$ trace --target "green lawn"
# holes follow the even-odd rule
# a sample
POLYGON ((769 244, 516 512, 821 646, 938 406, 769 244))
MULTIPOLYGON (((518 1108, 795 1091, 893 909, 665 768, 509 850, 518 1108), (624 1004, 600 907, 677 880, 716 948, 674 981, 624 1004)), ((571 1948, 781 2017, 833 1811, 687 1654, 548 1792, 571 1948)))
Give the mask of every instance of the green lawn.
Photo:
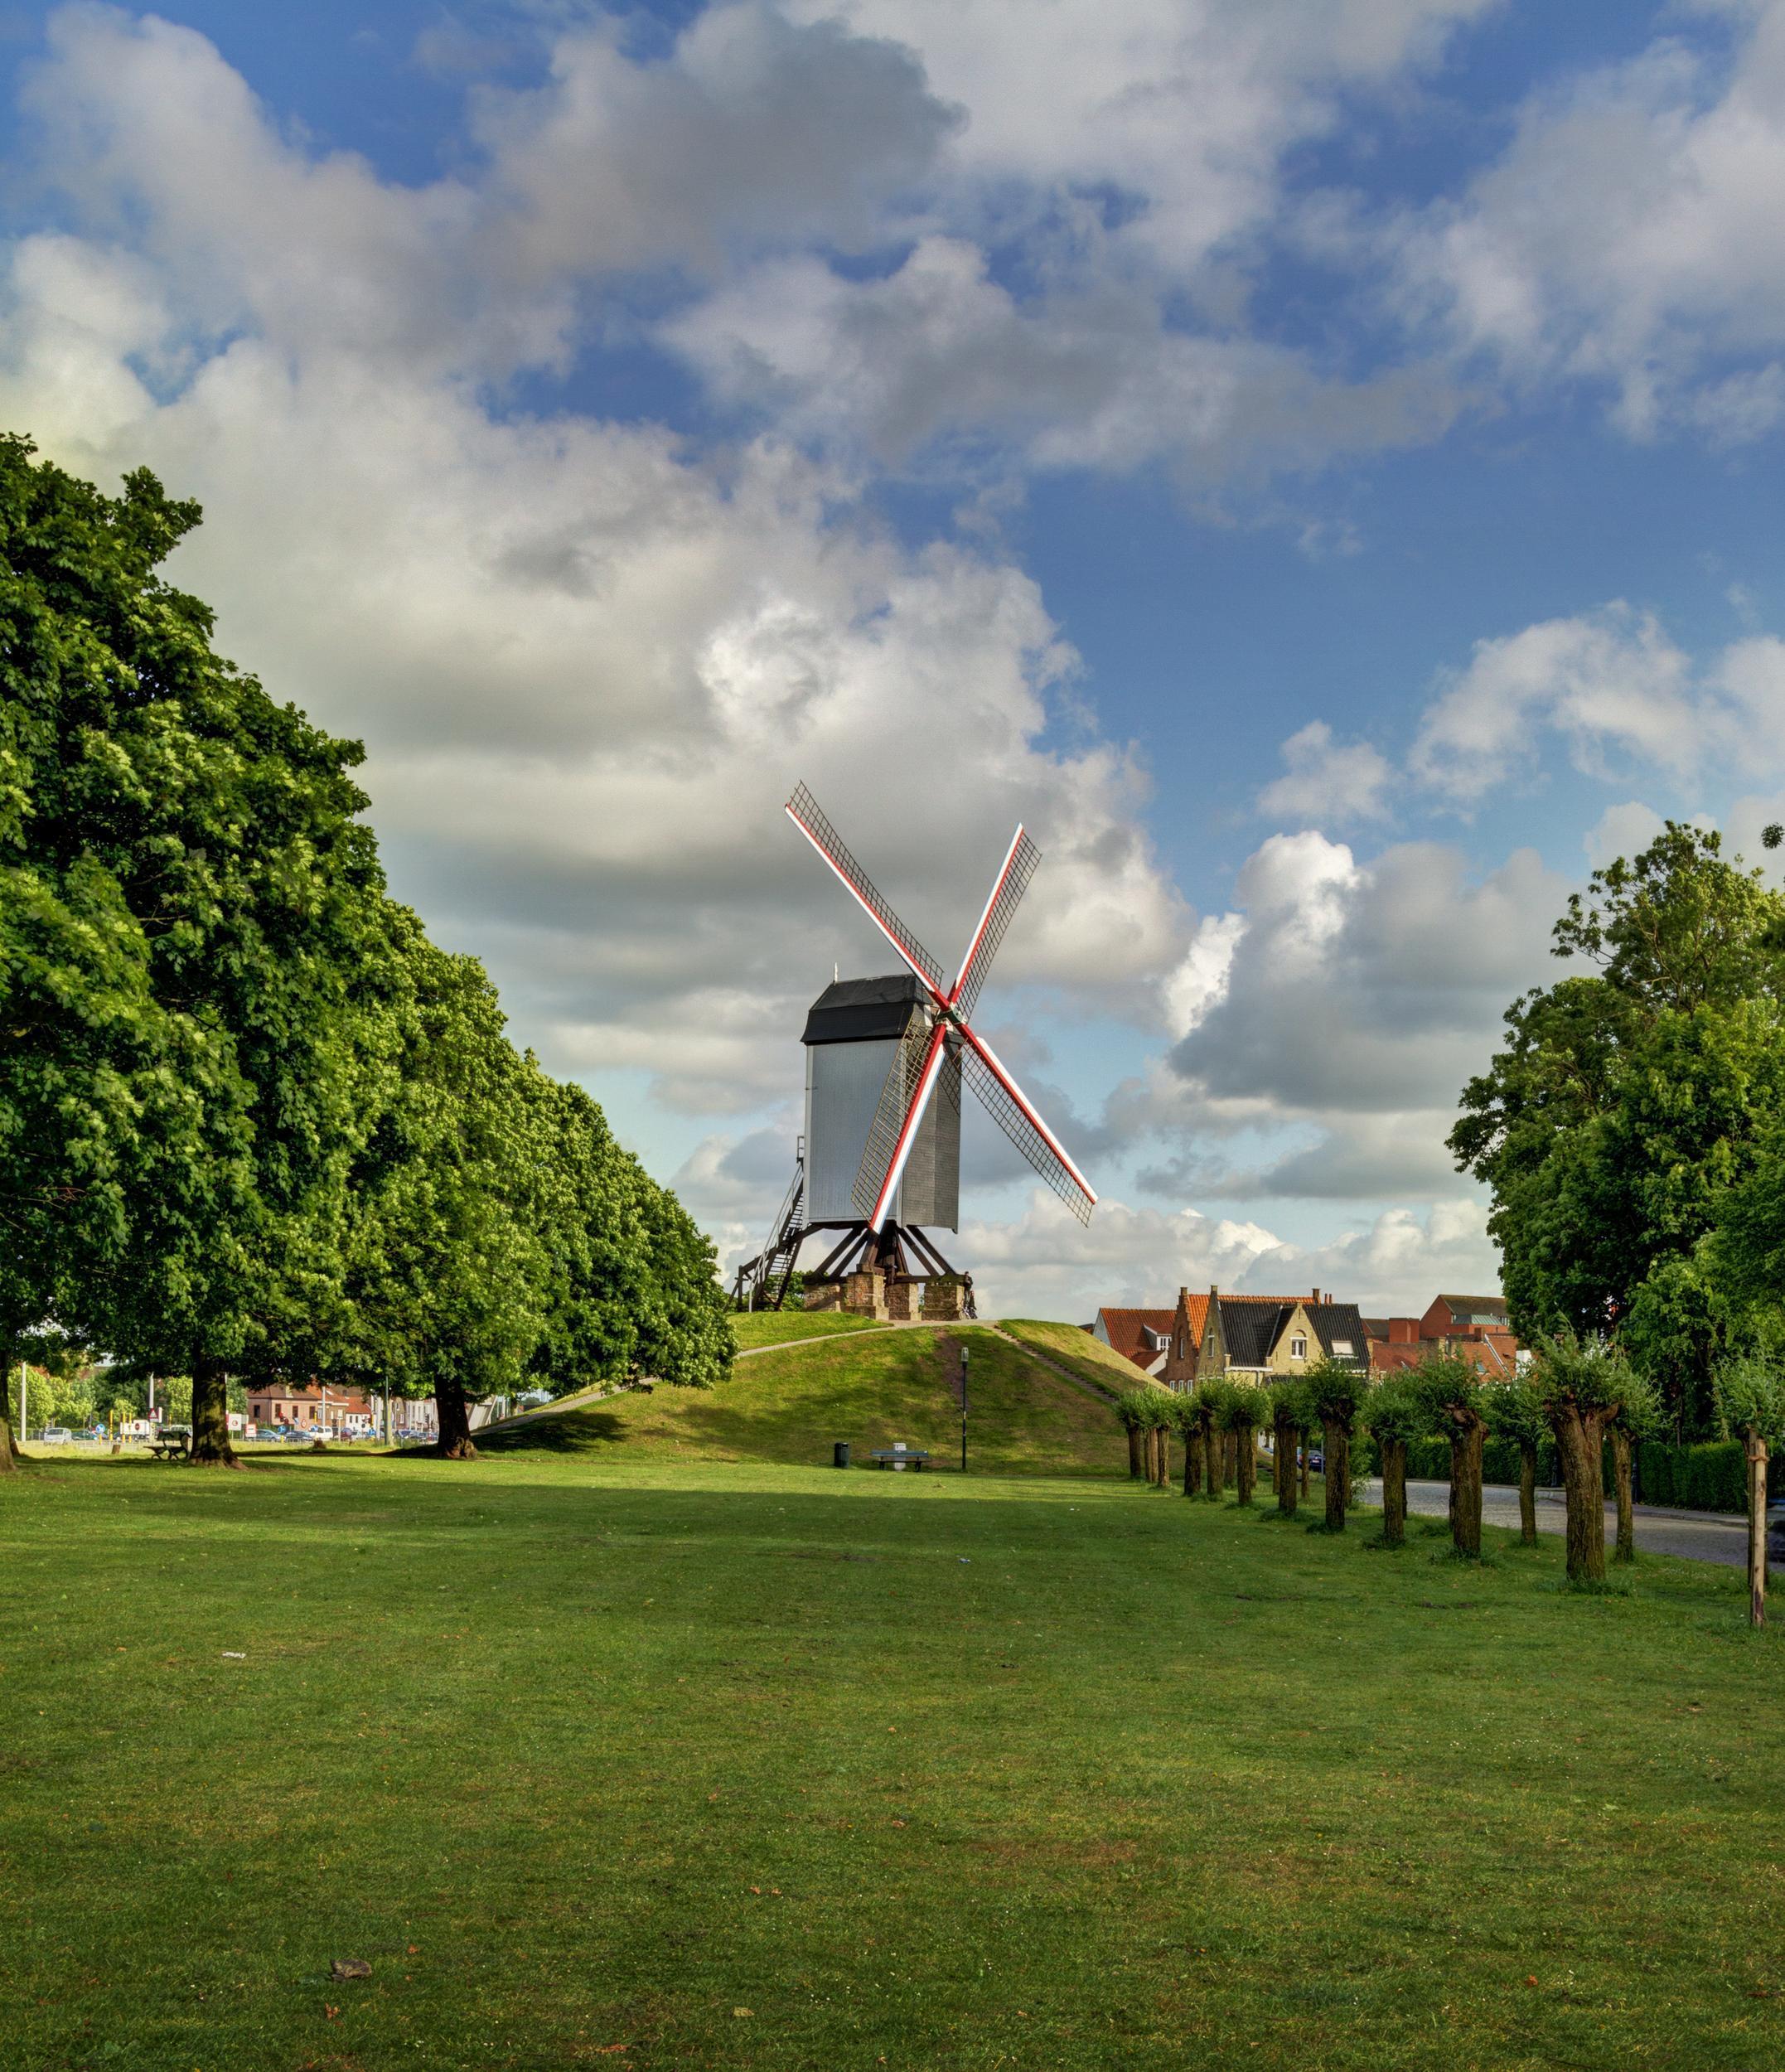
MULTIPOLYGON (((1556 1544, 1468 1571, 1424 1535, 1398 1556, 1097 1474, 879 1474, 714 1454, 795 1449, 762 1404, 728 1428, 660 1391, 479 1462, 302 1455, 230 1474, 131 1461, 40 1464, 1 1489, 0 2065, 211 2072, 382 2072, 383 2067, 1141 2068, 1772 2068, 1785 2054, 1785 1640, 1747 1632, 1734 1573, 1647 1561, 1632 1596, 1579 1597, 1558 1588, 1556 1544), (370 1980, 334 1982, 331 1959, 368 1959, 370 1980)), ((860 1431, 868 1384, 810 1421, 803 1460, 860 1431)))

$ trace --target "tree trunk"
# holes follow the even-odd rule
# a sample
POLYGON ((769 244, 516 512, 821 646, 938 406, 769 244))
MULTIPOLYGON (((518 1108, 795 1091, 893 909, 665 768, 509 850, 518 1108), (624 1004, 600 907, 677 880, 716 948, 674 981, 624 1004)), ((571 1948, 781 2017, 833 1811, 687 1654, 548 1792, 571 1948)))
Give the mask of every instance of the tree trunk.
POLYGON ((1749 1618, 1751 1627, 1763 1627, 1766 1622, 1767 1549, 1767 1493, 1768 1449, 1764 1440, 1751 1432, 1745 1435, 1745 1450, 1749 1482, 1749 1547, 1748 1571, 1750 1597, 1749 1618))
POLYGON ((1454 1545, 1457 1552, 1473 1558, 1479 1558, 1482 1541, 1483 1461, 1485 1427, 1478 1418, 1453 1431, 1451 1440, 1451 1494, 1450 1512, 1454 1545))
POLYGON ((1186 1428, 1184 1436, 1183 1494, 1188 1498, 1200 1494, 1202 1478, 1203 1453, 1202 1435, 1193 1424, 1186 1428))
POLYGON ((1613 1456, 1617 1517, 1615 1560, 1620 1563, 1633 1563, 1635 1558, 1632 1479, 1632 1443, 1628 1434, 1615 1425, 1610 1433, 1613 1456))
POLYGON ((1386 1547, 1400 1547, 1405 1544, 1406 1444, 1404 1440, 1384 1437, 1380 1441, 1383 1502, 1382 1540, 1386 1547))
POLYGON ((468 1402, 462 1386, 456 1382, 438 1382, 434 1392, 438 1416, 438 1451, 441 1458, 456 1460, 476 1460, 478 1456, 470 1433, 468 1402))
POLYGON ((1296 1432, 1293 1426, 1280 1417, 1275 1423, 1276 1472, 1276 1490, 1278 1509, 1283 1516, 1294 1516, 1297 1508, 1296 1432))
POLYGON ((1130 1426, 1128 1429, 1129 1454, 1129 1469, 1130 1479, 1139 1479, 1143 1475, 1143 1451, 1144 1440, 1141 1430, 1138 1426, 1130 1426))
POLYGON ((13 1370, 16 1364, 12 1342, 9 1338, 0 1338, 0 1473, 15 1473, 19 1464, 19 1457, 15 1450, 11 1427, 10 1395, 13 1370))
POLYGON ((1345 1529, 1348 1445, 1348 1437, 1339 1426, 1331 1421, 1323 1421, 1324 1450, 1323 1479, 1325 1497, 1325 1523, 1328 1532, 1338 1532, 1345 1529))
POLYGON ((1158 1485, 1162 1489, 1168 1489, 1171 1483, 1171 1431, 1169 1426, 1161 1426, 1158 1431, 1158 1485))
POLYGON ((1223 1488, 1236 1484, 1237 1477, 1238 1449, 1238 1435, 1231 1431, 1223 1435, 1222 1444, 1224 1474, 1223 1488))
POLYGON ((220 1363, 201 1359, 194 1363, 191 1377, 192 1426, 190 1458, 193 1463, 235 1467, 240 1464, 231 1447, 228 1424, 228 1387, 226 1372, 220 1363))
POLYGON ((1601 1462, 1602 1417, 1599 1412, 1584 1413, 1570 1405, 1555 1411, 1554 1426, 1564 1483, 1566 1508, 1566 1571, 1570 1581, 1601 1581, 1604 1575, 1604 1493, 1601 1462))
POLYGON ((1237 1471, 1239 1504, 1249 1507, 1253 1503, 1256 1466, 1255 1429, 1246 1426, 1236 1435, 1238 1447, 1237 1471))
POLYGON ((1520 1498, 1521 1539, 1522 1545, 1535 1546, 1537 1541, 1536 1492, 1537 1466, 1537 1450, 1535 1444, 1521 1440, 1520 1498))
POLYGON ((1205 1416, 1199 1420, 1204 1450, 1207 1474, 1207 1493, 1209 1500, 1218 1502, 1221 1496, 1223 1484, 1223 1464, 1221 1435, 1214 1430, 1212 1416, 1205 1416))

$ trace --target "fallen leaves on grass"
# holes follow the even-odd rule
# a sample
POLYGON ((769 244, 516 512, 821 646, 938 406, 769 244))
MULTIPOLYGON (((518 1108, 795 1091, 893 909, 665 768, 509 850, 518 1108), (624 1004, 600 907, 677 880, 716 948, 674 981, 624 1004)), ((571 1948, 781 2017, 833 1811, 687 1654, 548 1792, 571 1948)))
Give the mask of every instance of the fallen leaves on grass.
POLYGON ((372 1975, 372 1966, 368 1960, 351 1958, 334 1959, 331 1967, 331 1976, 338 1980, 367 1978, 372 1975))

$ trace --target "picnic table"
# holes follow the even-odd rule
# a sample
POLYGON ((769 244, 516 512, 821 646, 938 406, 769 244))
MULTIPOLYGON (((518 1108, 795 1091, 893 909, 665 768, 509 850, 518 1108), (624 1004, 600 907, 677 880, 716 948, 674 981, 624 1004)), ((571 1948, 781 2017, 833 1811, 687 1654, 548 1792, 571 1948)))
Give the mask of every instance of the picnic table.
POLYGON ((909 1464, 920 1471, 932 1457, 928 1451, 898 1445, 889 1448, 872 1450, 872 1456, 877 1466, 882 1469, 909 1464))

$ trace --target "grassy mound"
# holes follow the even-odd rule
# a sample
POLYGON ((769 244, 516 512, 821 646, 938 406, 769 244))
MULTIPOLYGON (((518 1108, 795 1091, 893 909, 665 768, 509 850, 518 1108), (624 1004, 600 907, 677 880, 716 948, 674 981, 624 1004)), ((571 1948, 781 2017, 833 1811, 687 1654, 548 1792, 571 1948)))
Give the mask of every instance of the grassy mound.
POLYGON ((915 1329, 844 1334, 834 1345, 794 1344, 739 1362, 730 1381, 709 1392, 667 1388, 620 1397, 478 1440, 489 1450, 622 1451, 644 1459, 828 1464, 834 1440, 849 1440, 860 1464, 873 1448, 901 1440, 958 1465, 961 1422, 953 1382, 962 1345, 970 1352, 969 1464, 989 1472, 1126 1474, 1126 1445, 1106 1407, 984 1328, 946 1331, 915 1329))
POLYGON ((1000 1328, 1011 1336, 1046 1354, 1098 1388, 1119 1393, 1139 1385, 1146 1377, 1134 1364, 1075 1325, 1047 1320, 1017 1319, 1003 1320, 1000 1328))
POLYGON ((810 1312, 796 1310, 735 1314, 731 1320, 734 1339, 739 1351, 887 1328, 869 1319, 831 1312, 810 1312))

